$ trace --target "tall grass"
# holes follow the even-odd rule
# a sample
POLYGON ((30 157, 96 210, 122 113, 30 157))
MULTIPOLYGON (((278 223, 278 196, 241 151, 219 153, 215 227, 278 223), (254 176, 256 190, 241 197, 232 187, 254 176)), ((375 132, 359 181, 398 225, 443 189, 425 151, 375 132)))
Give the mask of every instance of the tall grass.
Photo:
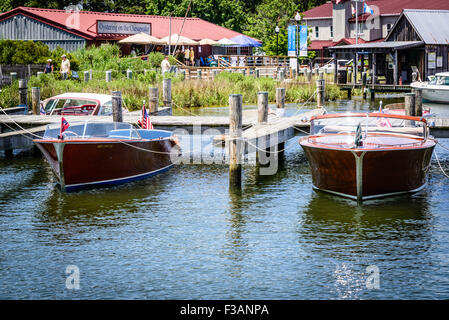
MULTIPOLYGON (((180 77, 172 76, 172 95, 174 106, 191 107, 226 106, 230 94, 242 94, 243 104, 257 104, 257 92, 265 91, 269 93, 269 102, 275 102, 276 87, 284 87, 286 91, 286 102, 293 103, 298 103, 306 101, 316 101, 315 93, 316 89, 315 84, 285 84, 281 85, 271 78, 255 78, 236 73, 230 73, 222 72, 213 80, 191 80, 183 81, 180 77)), ((142 101, 148 99, 148 87, 158 87, 162 102, 162 75, 150 70, 147 74, 138 74, 132 79, 121 77, 110 82, 105 81, 104 72, 100 77, 94 73, 93 79, 87 83, 79 80, 57 80, 52 74, 44 74, 39 77, 31 77, 28 86, 30 95, 32 87, 40 87, 42 100, 66 92, 85 92, 109 94, 113 91, 121 91, 125 106, 130 110, 138 110, 142 105, 142 101)), ((0 104, 3 108, 18 106, 18 86, 17 81, 10 86, 4 88, 0 94, 0 104)), ((344 93, 335 85, 326 84, 326 100, 333 100, 344 97, 344 93)))

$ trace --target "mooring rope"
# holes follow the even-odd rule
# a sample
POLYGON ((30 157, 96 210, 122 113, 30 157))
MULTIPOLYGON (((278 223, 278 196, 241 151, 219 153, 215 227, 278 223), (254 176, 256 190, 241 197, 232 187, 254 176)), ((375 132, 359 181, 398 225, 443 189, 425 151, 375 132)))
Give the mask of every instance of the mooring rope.
MULTIPOLYGON (((23 131, 27 132, 29 134, 38 138, 42 139, 43 137, 40 136, 33 133, 19 125, 10 115, 9 116, 1 106, 0 109, 0 110, 18 127, 23 131)), ((5 123, 3 124, 7 125, 11 130, 16 131, 17 131, 9 126, 5 123)), ((25 136, 24 134, 20 133, 21 135, 25 136)), ((30 139, 32 138, 26 137, 30 139)))
POLYGON ((444 170, 441 164, 437 153, 434 150, 435 157, 439 167, 445 177, 449 178, 449 176, 444 170))

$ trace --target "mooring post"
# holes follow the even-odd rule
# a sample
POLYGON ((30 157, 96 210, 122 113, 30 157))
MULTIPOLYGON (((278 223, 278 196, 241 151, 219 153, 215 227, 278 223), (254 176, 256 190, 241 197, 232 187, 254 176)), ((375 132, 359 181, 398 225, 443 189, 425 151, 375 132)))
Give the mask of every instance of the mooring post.
POLYGON ((311 83, 312 79, 312 71, 310 70, 305 71, 307 72, 307 82, 311 83))
POLYGON ((230 115, 229 134, 229 185, 230 189, 237 190, 241 190, 242 174, 242 166, 241 162, 242 156, 242 150, 241 146, 242 142, 242 94, 233 94, 229 96, 230 115))
POLYGON ((15 72, 10 72, 11 82, 12 83, 17 80, 17 73, 15 72))
POLYGON ((172 87, 171 78, 166 78, 164 79, 163 80, 163 99, 164 107, 168 107, 171 108, 172 106, 172 98, 171 89, 172 87))
POLYGON ((317 103, 317 107, 321 108, 324 106, 325 100, 325 84, 324 75, 321 71, 319 74, 319 78, 316 82, 317 103))
POLYGON ((259 92, 258 95, 258 105, 257 103, 258 109, 258 123, 266 123, 268 119, 268 101, 269 93, 267 92, 259 92))
POLYGON ((88 82, 90 78, 90 72, 88 71, 84 71, 84 82, 88 82))
POLYGON ((40 113, 40 88, 38 87, 32 87, 32 113, 35 115, 39 115, 40 113))
POLYGON ((93 78, 93 71, 91 68, 89 71, 89 80, 92 80, 93 78))
POLYGON ((128 69, 126 72, 127 79, 132 79, 133 75, 133 74, 132 70, 128 69))
POLYGON ((112 71, 108 70, 107 72, 106 70, 106 82, 111 82, 112 78, 112 71))
POLYGON ((285 109, 285 97, 286 93, 285 88, 276 88, 276 104, 277 108, 285 109))
POLYGON ((415 110, 415 100, 416 96, 415 93, 409 93, 405 94, 405 114, 408 116, 414 116, 416 115, 415 110))
POLYGON ((183 69, 181 70, 180 70, 182 81, 185 81, 186 79, 186 71, 187 70, 183 69))
POLYGON ((123 122, 122 107, 122 100, 121 91, 112 91, 112 95, 111 93, 112 99, 112 111, 113 121, 116 122, 123 122))
POLYGON ((27 99, 27 80, 23 79, 20 79, 19 82, 19 105, 23 105, 27 108, 25 108, 25 113, 26 113, 28 108, 27 99))
POLYGON ((158 111, 159 99, 159 92, 157 87, 150 87, 149 90, 149 112, 152 113, 156 112, 158 111))
POLYGON ((256 69, 255 72, 255 76, 256 78, 260 78, 260 69, 256 69))
POLYGON ((201 69, 197 69, 197 79, 200 80, 202 79, 202 70, 201 69))
POLYGON ((423 113, 422 100, 422 89, 416 89, 414 90, 415 96, 415 115, 421 117, 423 113))

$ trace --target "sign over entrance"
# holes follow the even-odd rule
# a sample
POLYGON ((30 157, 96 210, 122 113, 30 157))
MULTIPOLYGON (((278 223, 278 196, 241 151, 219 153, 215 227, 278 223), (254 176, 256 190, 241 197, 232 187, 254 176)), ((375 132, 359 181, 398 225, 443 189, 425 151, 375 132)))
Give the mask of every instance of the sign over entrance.
POLYGON ((144 33, 151 34, 151 24, 147 23, 122 22, 113 21, 97 21, 97 34, 131 34, 144 33))

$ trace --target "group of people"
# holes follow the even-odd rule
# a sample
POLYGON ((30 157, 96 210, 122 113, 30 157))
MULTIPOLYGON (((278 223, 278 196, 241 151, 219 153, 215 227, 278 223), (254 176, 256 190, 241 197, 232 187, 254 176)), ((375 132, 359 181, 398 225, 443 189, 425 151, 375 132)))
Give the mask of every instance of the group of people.
POLYGON ((187 48, 183 51, 182 52, 179 48, 175 53, 175 56, 177 60, 181 62, 184 61, 184 64, 187 66, 194 66, 195 64, 195 52, 193 47, 185 47, 187 48))
MULTIPOLYGON (((70 62, 67 58, 65 54, 64 54, 61 56, 62 60, 60 68, 60 73, 68 75, 70 72, 70 62)), ((48 59, 44 69, 44 73, 53 73, 54 69, 54 65, 53 64, 52 59, 48 59)))

